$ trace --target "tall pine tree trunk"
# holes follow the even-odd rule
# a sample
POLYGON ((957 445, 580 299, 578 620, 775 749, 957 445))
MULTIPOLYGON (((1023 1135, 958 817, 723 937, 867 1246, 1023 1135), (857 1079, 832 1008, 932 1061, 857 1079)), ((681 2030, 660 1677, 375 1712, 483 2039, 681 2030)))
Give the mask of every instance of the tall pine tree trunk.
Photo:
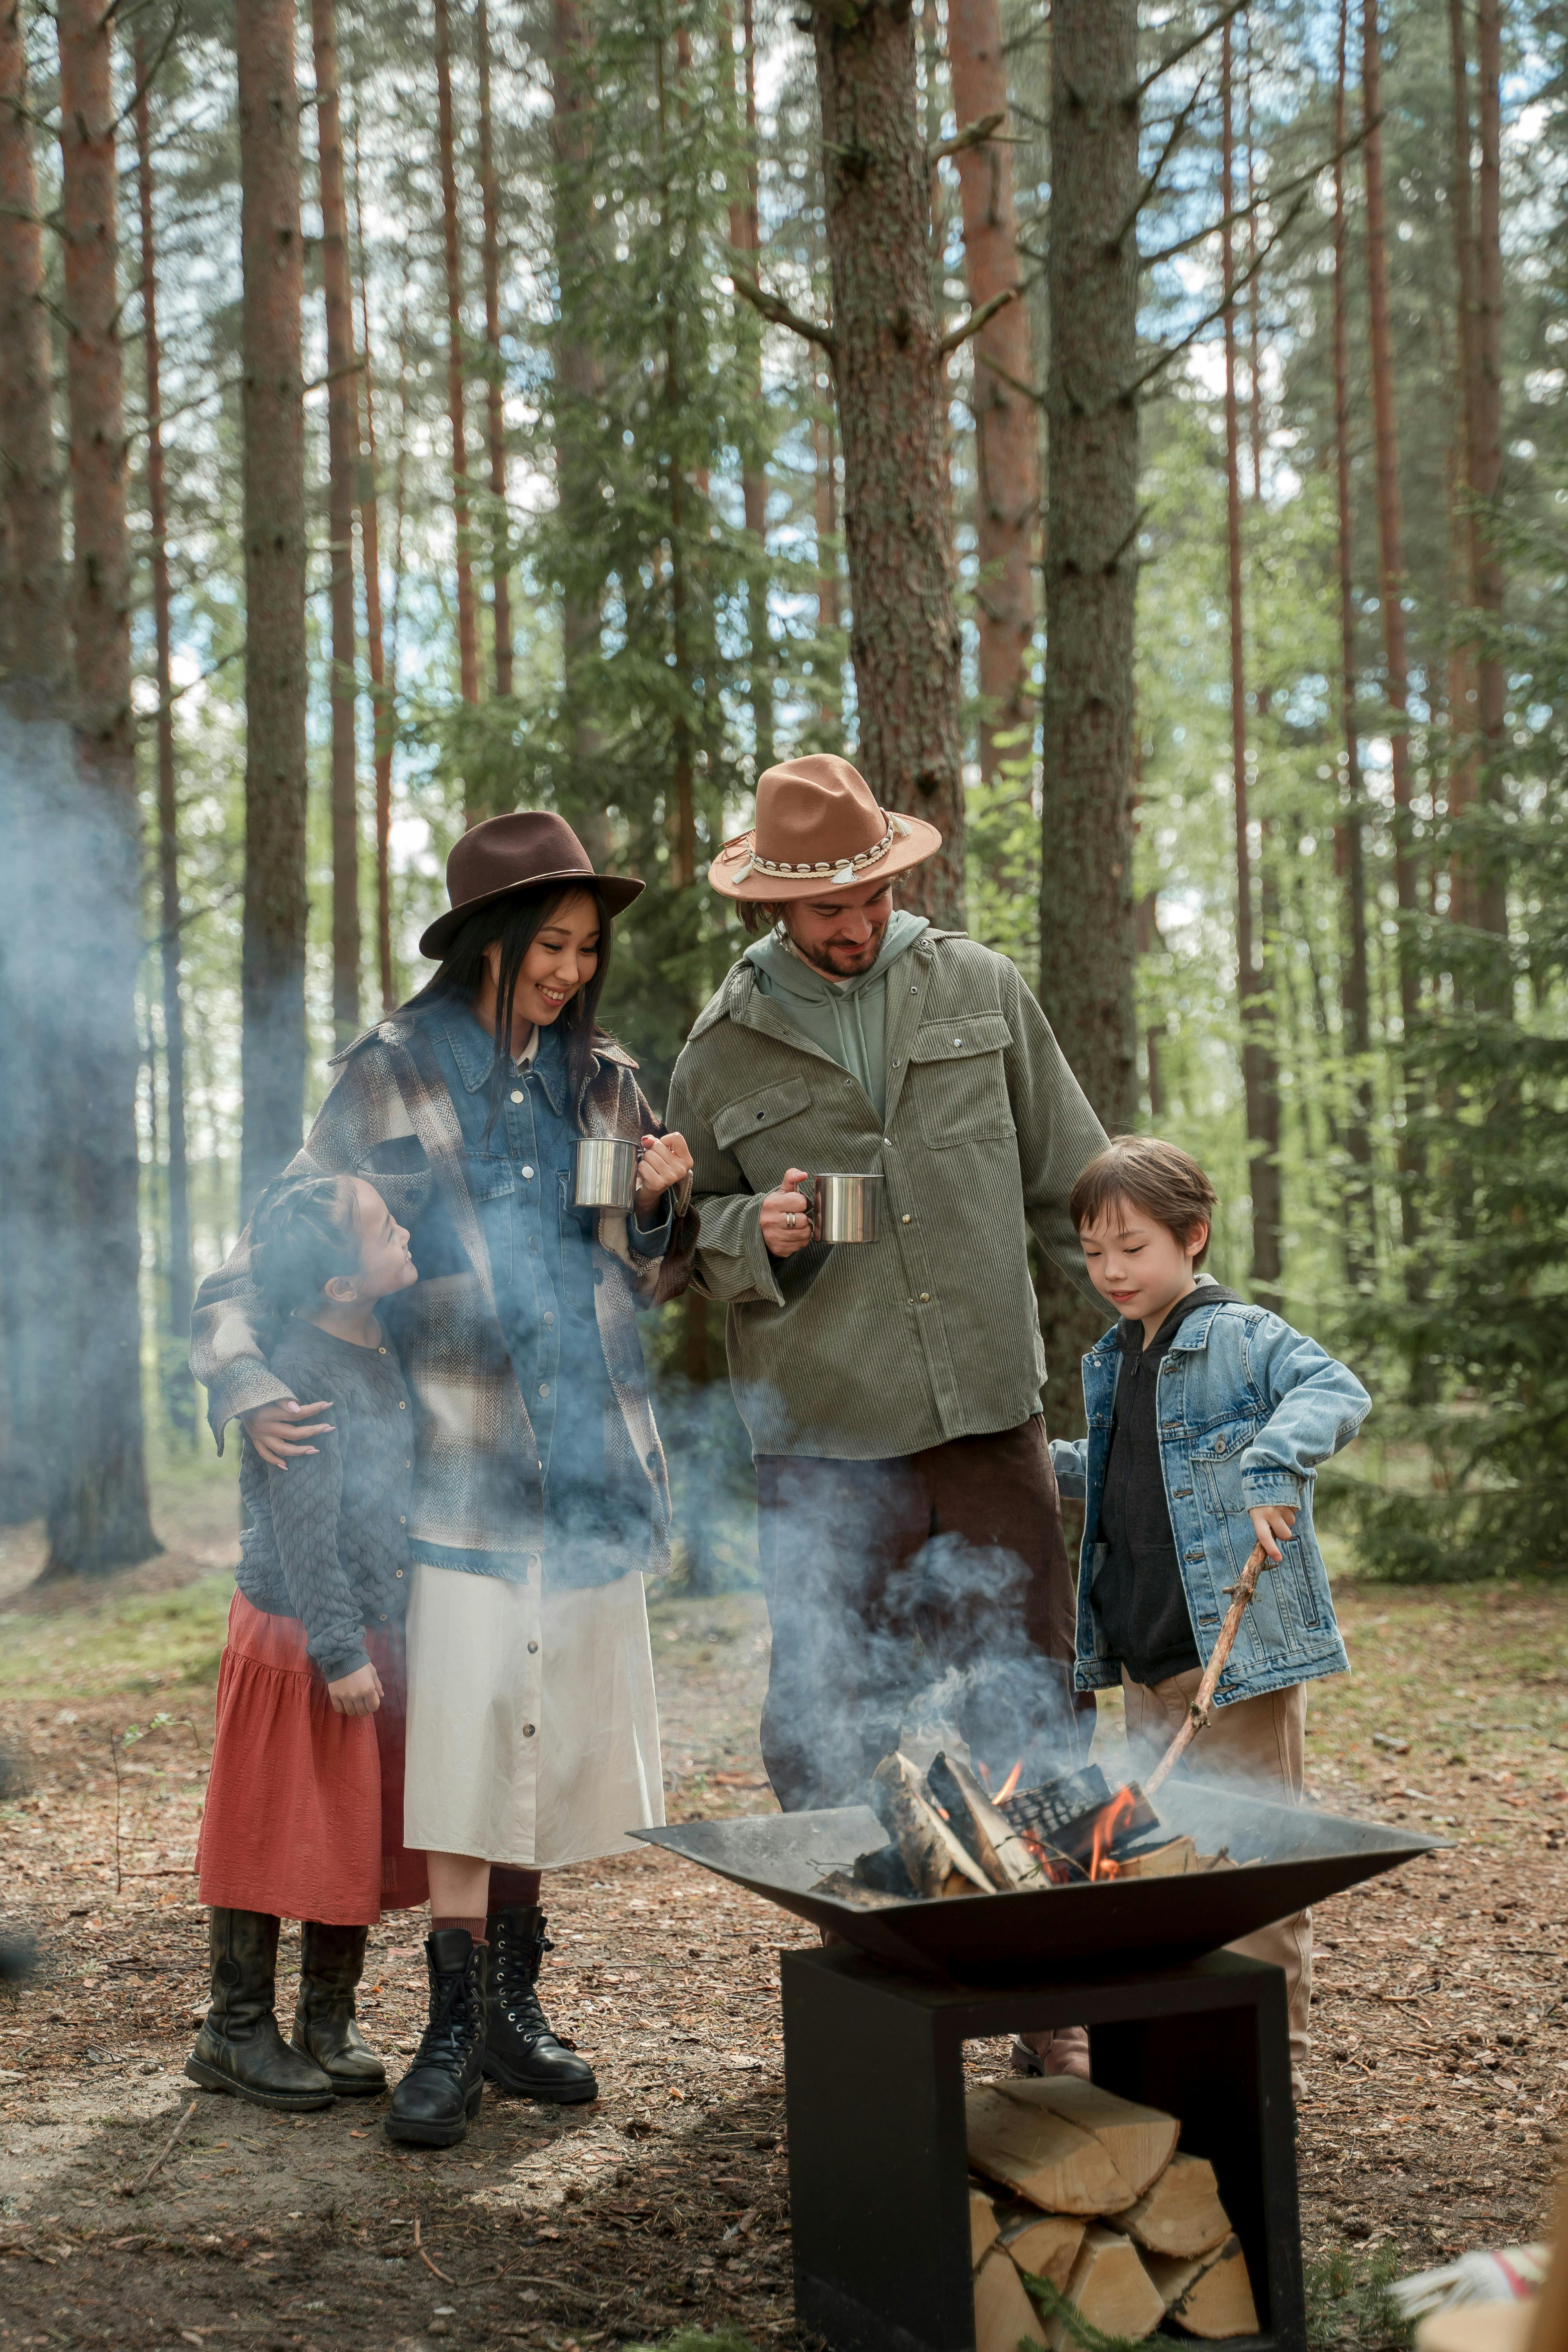
POLYGON ((603 582, 588 570, 596 536, 587 522, 598 496, 599 471, 595 457, 599 375, 592 331, 594 250, 589 198, 594 150, 591 62, 582 0, 552 0, 549 64, 552 101, 553 235, 560 310, 554 345, 554 431, 557 489, 569 542, 563 583, 563 668, 564 709, 573 754, 574 817, 581 838, 596 865, 608 857, 608 833, 595 772, 602 740, 593 714, 601 644, 603 582))
MULTIPOLYGON (((1237 984, 1242 1032, 1242 1057, 1252 1215, 1252 1287, 1259 1303, 1279 1309, 1280 1276, 1279 1132, 1278 1075, 1268 1048, 1267 977, 1255 938, 1248 775, 1239 413, 1237 402, 1234 235, 1228 217, 1236 205, 1232 26, 1223 27, 1221 69, 1223 253, 1226 442, 1231 730, 1237 882, 1237 984)), ((1261 453, 1260 420, 1254 440, 1255 474, 1261 453)))
MULTIPOLYGON (((1136 0, 1056 0, 1052 19, 1051 152, 1049 450, 1045 574, 1047 652, 1043 701, 1044 806, 1041 902, 1041 1000, 1075 1071, 1108 1132, 1130 1131, 1137 1118, 1131 797, 1134 725, 1133 635, 1136 579, 1138 412, 1125 390, 1137 373, 1139 132, 1136 0)), ((1044 1269, 1039 1295, 1048 1359, 1068 1365, 1099 1326, 1093 1314, 1054 1265, 1044 1269)))
POLYGON ((304 1108, 307 766, 306 570, 301 327, 300 163, 293 0, 237 0, 237 41, 241 177, 243 454, 247 641, 246 849, 242 960, 242 1213, 300 1148, 304 1108))
POLYGON ((963 925, 964 908, 960 635, 953 605, 940 392, 944 356, 930 278, 928 159, 917 107, 915 31, 903 0, 846 0, 813 10, 826 189, 826 226, 834 296, 834 364, 845 472, 845 513, 858 720, 858 764, 883 806, 933 821, 945 837, 942 852, 905 878, 904 902, 939 922, 963 925))
MULTIPOLYGON (((1503 269, 1500 234, 1500 137, 1501 0, 1479 0, 1477 14, 1478 126, 1479 134, 1475 287, 1477 310, 1474 343, 1474 439, 1470 453, 1471 487, 1479 508, 1475 538, 1475 597, 1488 633, 1478 665, 1478 724, 1484 793, 1494 803, 1501 800, 1506 744, 1506 683, 1503 661, 1494 640, 1504 617, 1505 579, 1494 509, 1500 487, 1502 450, 1502 328, 1503 269)), ((1490 867, 1477 881, 1474 912, 1479 927, 1505 938, 1508 927, 1505 887, 1490 867)), ((1496 993, 1497 1009, 1507 1010, 1506 984, 1496 993)))
POLYGON ((397 1002, 392 956, 390 872, 391 768, 395 720, 394 699, 388 689, 381 590, 375 427, 368 291, 368 264, 363 250, 363 209, 359 201, 359 159, 356 130, 354 147, 355 205, 359 230, 362 363, 359 379, 363 388, 363 423, 360 516, 363 570, 364 574, 367 652, 373 706, 377 968, 380 1005, 384 1013, 393 1010, 397 1002))
MULTIPOLYGON (((838 631, 842 624, 839 572, 837 445, 830 379, 817 376, 814 368, 814 388, 817 396, 813 408, 815 477, 815 520, 817 563, 816 588, 818 639, 838 631)), ((823 670, 818 712, 825 725, 843 725, 842 683, 836 654, 831 669, 823 670)))
MULTIPOLYGON (((763 467, 752 452, 747 452, 742 464, 742 501, 745 527, 756 562, 747 595, 755 773, 759 774, 773 763, 773 687, 765 565, 767 481, 763 467)), ((729 205, 729 236, 732 247, 752 257, 754 272, 761 247, 758 189, 754 0, 742 0, 742 28, 743 183, 729 205)), ((751 391, 760 428, 763 409, 762 322, 749 312, 737 319, 737 333, 747 342, 751 391)), ((728 27, 727 9, 721 20, 728 27)))
POLYGON ((512 692, 513 639, 510 589, 510 558, 500 303, 500 251, 499 192, 494 163, 490 88, 491 57, 487 0, 477 0, 476 37, 478 58, 479 164, 482 213, 482 256, 486 323, 487 423, 491 499, 491 551, 493 658, 496 694, 504 697, 512 692))
MULTIPOLYGON (((1450 498, 1457 509, 1452 525, 1456 604, 1473 608, 1479 601, 1473 467, 1479 438, 1479 310, 1471 143, 1472 135, 1464 0, 1449 0, 1449 29, 1454 124, 1449 200, 1454 234, 1458 320, 1458 424, 1450 498)), ((1449 760, 1447 803, 1450 818, 1462 818, 1475 800, 1478 684, 1474 642, 1455 640, 1448 657, 1449 760)), ((1456 919, 1468 923, 1475 915, 1471 862, 1461 846, 1452 861, 1449 909, 1456 919)))
MULTIPOLYGON (((1406 634, 1403 604, 1405 573, 1388 277, 1387 241, 1381 132, 1381 53, 1377 0, 1363 0, 1363 155, 1366 188, 1366 249, 1377 494, 1380 593, 1385 663, 1385 696, 1394 717, 1391 730, 1396 894, 1401 914, 1408 920, 1416 908, 1416 883, 1412 835, 1406 634)), ((1418 1003, 1416 969, 1410 939, 1402 936, 1399 954, 1400 1002, 1406 1036, 1413 1033, 1418 1003)))
POLYGON ((1345 1144, 1354 1172, 1348 1202, 1347 1261, 1353 1278, 1370 1272, 1376 1259, 1372 1187, 1371 1010, 1368 961, 1363 776, 1356 719, 1356 660, 1351 456, 1351 415, 1347 339, 1348 246, 1345 203, 1346 75, 1351 0, 1339 0, 1334 152, 1332 366, 1334 388, 1341 660, 1340 698, 1344 762, 1343 799, 1336 833, 1336 867, 1344 902, 1344 934, 1341 950, 1342 1007, 1345 1048, 1355 1063, 1350 1084, 1345 1144))
POLYGON ((159 1549, 149 1520, 140 1376, 139 1157, 134 1113, 140 1054, 134 1009, 139 956, 139 836, 131 704, 130 588, 117 257, 116 108, 110 21, 98 0, 58 0, 61 190, 73 538, 74 702, 81 791, 79 842, 58 845, 79 890, 79 937, 92 942, 93 1013, 65 1031, 54 1087, 59 1234, 57 1417, 47 1487, 48 1573, 108 1573, 159 1549))
MULTIPOLYGON (((147 422, 146 461, 156 679, 158 705, 155 729, 161 933, 160 961, 164 1050, 169 1248, 166 1300, 169 1339, 185 1348, 195 1286, 189 1213, 185 1101, 185 1041, 181 982, 182 919, 179 872, 179 832, 172 680, 172 616, 162 404, 150 87, 153 68, 151 46, 144 25, 139 25, 135 46, 136 98, 135 111, 141 244, 142 339, 147 422)), ((193 1404, 187 1370, 173 1394, 178 1409, 193 1404)))
MULTIPOLYGON (((1031 660, 1036 622, 1035 562, 1039 511, 1038 418, 1036 404, 1020 386, 1028 384, 1032 367, 1027 305, 1016 299, 1003 307, 975 338, 973 394, 976 428, 975 529, 979 578, 976 610, 981 698, 980 768, 986 779, 997 772, 997 737, 1017 736, 1032 717, 1031 660)), ((1010 145, 994 140, 961 149, 957 157, 970 301, 976 309, 1020 282, 1010 145)), ((1008 109, 1000 0, 949 0, 947 34, 954 110, 961 128, 1008 109)), ((1013 742, 1010 757, 1028 756, 1028 742, 1013 742)))
POLYGON ((479 699, 477 635, 469 539, 469 502, 466 424, 466 365, 462 316, 462 279, 456 164, 448 0, 434 0, 435 57, 437 80, 439 162, 443 213, 443 256, 448 320, 447 400, 450 430, 460 695, 466 704, 479 699))
POLYGON ((340 1047, 360 1029, 362 940, 359 899, 359 815, 357 793, 355 584, 353 564, 353 509, 360 451, 346 191, 334 0, 311 0, 320 194, 323 227, 321 251, 328 370, 330 606, 331 640, 331 947, 333 1021, 340 1047))
POLYGON ((64 608, 59 477, 52 428, 51 356, 23 25, 19 0, 0 0, 0 679, 32 680, 48 698, 65 682, 68 647, 64 608))

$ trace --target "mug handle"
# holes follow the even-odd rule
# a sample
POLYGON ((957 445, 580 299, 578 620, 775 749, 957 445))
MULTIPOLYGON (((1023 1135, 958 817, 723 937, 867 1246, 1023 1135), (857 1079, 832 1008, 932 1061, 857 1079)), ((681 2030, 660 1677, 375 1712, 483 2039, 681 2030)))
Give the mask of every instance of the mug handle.
POLYGON ((808 1221, 814 1240, 820 1240, 820 1212, 816 1188, 816 1179, 808 1173, 801 1181, 798 1189, 806 1201, 808 1221))

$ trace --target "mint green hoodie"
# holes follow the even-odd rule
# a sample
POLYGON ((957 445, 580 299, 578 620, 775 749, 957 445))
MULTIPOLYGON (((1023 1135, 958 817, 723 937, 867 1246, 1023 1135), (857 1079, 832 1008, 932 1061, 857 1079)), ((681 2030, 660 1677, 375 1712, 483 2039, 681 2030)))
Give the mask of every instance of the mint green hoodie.
POLYGON ((928 919, 898 909, 890 917, 878 958, 868 972, 837 982, 812 968, 776 931, 746 950, 744 960, 756 969, 758 988, 813 1041, 859 1082, 882 1118, 886 1104, 886 979, 890 968, 929 928, 928 919))

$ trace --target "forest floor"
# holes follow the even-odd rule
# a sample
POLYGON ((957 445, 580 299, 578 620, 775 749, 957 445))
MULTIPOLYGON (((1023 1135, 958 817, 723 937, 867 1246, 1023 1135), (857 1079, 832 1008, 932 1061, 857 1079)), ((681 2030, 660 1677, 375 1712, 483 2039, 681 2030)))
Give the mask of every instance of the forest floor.
MULTIPOLYGON (((36 1940, 37 1969, 0 2007, 0 2344, 340 2347, 433 2352, 437 2343, 514 2342, 546 2352, 638 2341, 692 2326, 740 2333, 757 2347, 808 2346, 792 2315, 776 1952, 812 1937, 766 1905, 652 1850, 552 1874, 547 2007, 595 2059, 601 2099, 564 2112, 488 2095, 466 2143, 447 2154, 399 2152, 384 2139, 379 2102, 293 2120, 195 2092, 180 2069, 205 2003, 205 1930, 188 1880, 233 1550, 233 1490, 215 1475, 160 1491, 169 1553, 107 1586, 36 1588, 36 1534, 13 1530, 0 1547, 0 1730, 14 1764, 0 1817, 6 1925, 36 1940), (195 2110, 147 2187, 138 2186, 195 2101, 195 2110)), ((1542 2230, 1568 2116, 1568 1591, 1390 1590, 1342 1580, 1339 1596, 1356 1674, 1311 1696, 1310 1793, 1330 1808, 1436 1829, 1454 1847, 1319 1908, 1316 2046, 1300 2128, 1304 2237, 1316 2284, 1314 2340, 1370 2347, 1390 2340, 1376 2283, 1470 2247, 1525 2241, 1542 2230)), ((768 1639, 755 1594, 689 1600, 651 1596, 671 1818, 770 1808, 755 1740, 768 1639)), ((418 2032, 423 1986, 419 1919, 403 1914, 374 1933, 362 2014, 395 2069, 418 2032)), ((1002 2071, 1005 2044, 971 2045, 975 2073, 1002 2071)), ((1114 1750, 1120 1707, 1109 1706, 1100 1737, 1114 1750)))

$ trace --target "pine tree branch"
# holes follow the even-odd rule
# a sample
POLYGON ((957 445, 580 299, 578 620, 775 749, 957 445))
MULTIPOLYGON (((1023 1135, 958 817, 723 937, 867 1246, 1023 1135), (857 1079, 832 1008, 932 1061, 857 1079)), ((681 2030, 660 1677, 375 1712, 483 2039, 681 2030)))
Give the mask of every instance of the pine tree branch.
POLYGON ((1016 375, 983 349, 974 354, 979 362, 1023 396, 1037 405, 1044 406, 1047 395, 1043 391, 1016 375))
POLYGON ((730 273, 735 290, 768 320, 788 330, 805 341, 816 343, 832 356, 837 354, 837 339, 831 328, 798 315, 778 298, 768 293, 746 272, 731 265, 730 273))
POLYGON ((1197 321, 1194 328, 1175 344, 1159 353, 1147 368, 1104 404, 1105 407, 1135 398, 1148 383, 1172 362, 1234 304, 1294 224, 1308 198, 1303 191, 1282 223, 1229 289, 1220 302, 1197 321))
POLYGON ((1220 31, 1247 5, 1247 0, 1229 0, 1229 4, 1211 22, 1181 44, 1156 65, 1131 90, 1123 103, 1136 107, 1151 89, 1182 60, 1220 31))
POLYGON ((1374 123, 1359 128, 1331 153, 1318 160, 1278 188, 1266 188, 1249 203, 1233 209, 1185 237, 1152 254, 1140 257, 1140 267, 1146 269, 1160 266, 1195 247, 1211 236, 1249 218, 1267 204, 1277 202, 1308 185, 1363 142, 1374 123))
POLYGON ((960 129, 952 137, 942 140, 929 149, 927 162, 931 166, 969 148, 988 142, 1005 119, 1005 110, 988 114, 960 129))
POLYGON ((1176 117, 1164 146, 1124 218, 1107 245, 1108 253, 1116 253, 1157 190, 1164 171, 1184 136, 1206 84, 1207 68, 1199 77, 1188 100, 1176 117))
POLYGON ((945 358, 981 331, 996 313, 1018 298, 1021 289, 1015 286, 1005 289, 969 314, 968 318, 942 337, 937 347, 938 358, 945 358))

